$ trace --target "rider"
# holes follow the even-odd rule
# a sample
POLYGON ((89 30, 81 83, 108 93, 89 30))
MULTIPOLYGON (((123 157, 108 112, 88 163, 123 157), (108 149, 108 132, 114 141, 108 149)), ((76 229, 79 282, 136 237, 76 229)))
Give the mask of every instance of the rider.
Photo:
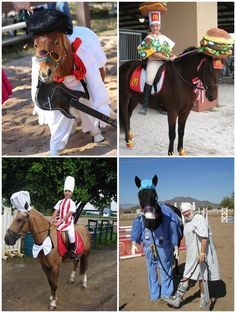
MULTIPOLYGON (((150 32, 140 44, 137 49, 139 54, 142 59, 147 59, 148 57, 146 72, 146 81, 144 89, 144 95, 143 104, 141 109, 138 113, 146 115, 147 110, 152 87, 155 78, 158 70, 160 68, 164 61, 173 61, 176 57, 172 52, 172 48, 174 47, 175 43, 170 39, 166 36, 160 33, 161 27, 161 11, 148 11, 148 4, 146 4, 147 7, 145 12, 149 12, 149 18, 150 32)), ((140 7, 141 13, 143 7, 140 7)))
POLYGON ((69 240, 69 255, 70 259, 76 259, 75 252, 75 238, 74 219, 72 214, 76 212, 76 207, 75 202, 71 199, 74 189, 75 181, 74 177, 70 176, 67 176, 64 185, 64 194, 65 198, 61 200, 58 201, 54 208, 55 210, 52 216, 51 221, 51 222, 56 224, 58 230, 63 231, 67 231, 69 240))
POLYGON ((200 300, 200 307, 203 308, 207 306, 209 300, 203 285, 202 275, 204 276, 204 280, 209 281, 207 280, 214 281, 220 279, 217 256, 212 238, 212 234, 209 226, 207 223, 206 218, 199 214, 194 215, 193 206, 187 202, 181 204, 180 208, 185 220, 184 232, 186 248, 186 262, 183 277, 174 296, 164 300, 172 306, 178 308, 182 302, 183 296, 188 288, 189 282, 189 278, 196 281, 199 280, 199 286, 201 295, 200 300))
MULTIPOLYGON (((156 301, 161 298, 163 299, 172 295, 173 291, 173 272, 172 270, 173 256, 178 257, 178 241, 181 230, 180 229, 180 221, 178 217, 169 207, 162 203, 158 203, 158 207, 155 212, 151 211, 152 207, 148 206, 143 210, 145 211, 143 215, 137 217, 133 222, 131 234, 131 240, 139 244, 143 242, 148 274, 149 289, 151 301, 156 301), (158 268, 160 271, 161 282, 159 284, 158 275, 158 268)), ((149 189, 156 192, 155 185, 152 180, 142 180, 139 186, 138 184, 139 191, 149 189)))
MULTIPOLYGON (((103 114, 116 118, 116 114, 111 110, 108 92, 102 79, 99 69, 104 67, 106 62, 106 58, 96 35, 90 29, 83 27, 79 27, 73 28, 72 24, 68 17, 63 13, 56 10, 43 10, 31 16, 27 22, 28 31, 34 36, 39 35, 57 30, 71 36, 68 38, 71 44, 76 37, 81 39, 81 43, 76 51, 75 55, 79 57, 86 69, 85 78, 90 96, 91 101, 84 100, 86 105, 91 106, 103 114)), ((46 112, 43 115, 38 108, 36 112, 41 114, 40 124, 47 123, 49 126, 51 134, 50 145, 50 155, 58 155, 60 150, 64 149, 67 142, 75 120, 66 117, 59 111, 46 112)), ((106 126, 105 122, 100 122, 87 114, 80 112, 80 116, 82 121, 82 132, 90 132, 94 142, 99 142, 104 141, 100 128, 106 126)), ((68 89, 81 90, 81 84, 73 74, 65 77, 63 82, 68 89)), ((38 65, 33 58, 32 77, 32 98, 35 102, 36 87, 38 82, 38 65)))

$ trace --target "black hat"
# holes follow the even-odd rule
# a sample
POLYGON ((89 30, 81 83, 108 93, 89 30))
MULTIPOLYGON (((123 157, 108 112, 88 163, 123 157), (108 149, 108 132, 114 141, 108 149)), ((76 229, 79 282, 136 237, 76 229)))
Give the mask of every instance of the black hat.
POLYGON ((52 9, 47 9, 40 11, 30 16, 30 17, 26 22, 28 31, 32 34, 30 35, 34 36, 45 33, 56 31, 63 32, 63 33, 71 35, 73 32, 73 28, 72 23, 69 17, 65 14, 60 11, 59 11, 52 9))

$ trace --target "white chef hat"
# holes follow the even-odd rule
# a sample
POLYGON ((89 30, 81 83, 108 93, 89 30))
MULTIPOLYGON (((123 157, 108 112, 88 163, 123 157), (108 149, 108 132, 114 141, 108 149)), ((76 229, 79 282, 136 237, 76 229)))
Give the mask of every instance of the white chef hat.
POLYGON ((66 190, 70 190, 73 194, 75 184, 75 180, 74 177, 70 176, 67 176, 65 180, 64 187, 64 191, 66 190))
POLYGON ((148 13, 149 15, 149 25, 151 25, 156 24, 161 25, 161 12, 159 11, 152 11, 148 13))
POLYGON ((192 203, 186 202, 182 202, 180 206, 180 207, 182 214, 187 211, 192 210, 193 212, 194 208, 191 204, 192 203))
POLYGON ((23 212, 29 211, 31 210, 30 203, 31 203, 30 198, 29 192, 27 191, 20 191, 13 194, 10 199, 11 202, 13 207, 14 207, 19 211, 25 211, 23 212))

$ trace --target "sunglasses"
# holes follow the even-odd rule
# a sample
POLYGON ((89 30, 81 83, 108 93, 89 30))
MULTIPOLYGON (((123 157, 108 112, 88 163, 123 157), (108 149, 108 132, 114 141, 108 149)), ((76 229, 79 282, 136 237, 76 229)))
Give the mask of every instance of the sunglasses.
POLYGON ((60 61, 61 57, 59 54, 53 51, 43 50, 41 50, 37 52, 37 57, 40 58, 45 58, 49 56, 53 61, 58 62, 60 61))

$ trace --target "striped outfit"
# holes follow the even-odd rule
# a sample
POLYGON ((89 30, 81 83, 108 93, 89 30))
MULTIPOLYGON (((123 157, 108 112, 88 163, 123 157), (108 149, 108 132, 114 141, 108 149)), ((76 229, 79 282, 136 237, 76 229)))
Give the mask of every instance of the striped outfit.
MULTIPOLYGON (((65 217, 68 212, 76 212, 76 206, 73 200, 64 198, 63 200, 58 201, 54 208, 55 210, 59 211, 59 218, 62 219, 65 217)), ((68 219, 61 224, 57 229, 61 231, 67 231, 70 243, 71 243, 75 242, 74 225, 74 219, 72 215, 68 218, 68 219)))

